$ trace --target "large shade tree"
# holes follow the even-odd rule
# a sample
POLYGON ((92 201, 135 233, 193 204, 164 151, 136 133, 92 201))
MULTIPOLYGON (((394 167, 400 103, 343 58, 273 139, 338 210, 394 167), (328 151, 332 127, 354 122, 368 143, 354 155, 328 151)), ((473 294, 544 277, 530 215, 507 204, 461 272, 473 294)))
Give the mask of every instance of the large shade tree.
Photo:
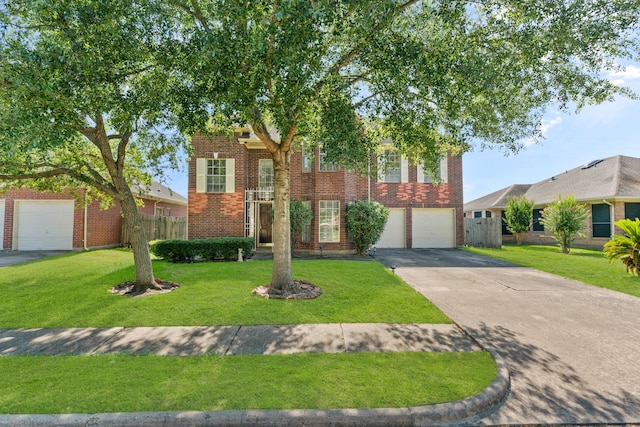
POLYGON ((305 140, 309 145, 320 144, 330 160, 338 160, 346 167, 359 167, 371 154, 375 143, 388 137, 401 154, 433 170, 444 152, 461 153, 475 146, 498 146, 516 152, 523 140, 538 137, 541 117, 549 107, 566 109, 601 102, 625 91, 603 78, 603 72, 617 68, 616 58, 628 58, 637 53, 636 34, 640 12, 638 0, 489 0, 485 1, 357 0, 166 0, 178 18, 165 52, 184 81, 190 112, 211 113, 216 124, 249 124, 273 158, 275 180, 274 257, 271 290, 285 291, 293 286, 289 239, 290 157, 298 142, 305 140), (268 127, 276 128, 280 137, 276 139, 268 127))
POLYGON ((122 209, 125 226, 130 229, 136 274, 134 290, 139 292, 156 286, 146 237, 132 188, 133 184, 143 184, 160 164, 171 165, 176 159, 177 150, 184 141, 164 128, 170 121, 166 113, 172 110, 168 104, 169 74, 154 61, 153 49, 168 20, 160 17, 160 9, 145 1, 73 0, 58 1, 38 0, 1 0, 0 9, 0 178, 13 184, 24 182, 35 188, 57 190, 65 187, 86 186, 104 198, 118 201, 122 209))

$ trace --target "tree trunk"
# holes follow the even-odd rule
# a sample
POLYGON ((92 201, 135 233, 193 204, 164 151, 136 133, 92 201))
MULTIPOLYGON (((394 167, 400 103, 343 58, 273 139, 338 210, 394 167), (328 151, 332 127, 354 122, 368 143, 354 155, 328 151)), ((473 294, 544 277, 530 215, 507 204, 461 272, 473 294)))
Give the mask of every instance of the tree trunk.
POLYGON ((274 197, 273 250, 274 257, 273 261, 272 280, 269 287, 270 292, 281 294, 293 291, 293 281, 291 267, 290 210, 290 151, 283 151, 279 148, 276 152, 272 153, 274 168, 274 197))
POLYGON ((148 243, 141 216, 139 212, 135 199, 127 185, 127 189, 121 191, 126 194, 121 194, 121 206, 123 214, 123 220, 126 228, 129 232, 134 259, 135 271, 136 277, 133 292, 143 292, 156 286, 148 243))

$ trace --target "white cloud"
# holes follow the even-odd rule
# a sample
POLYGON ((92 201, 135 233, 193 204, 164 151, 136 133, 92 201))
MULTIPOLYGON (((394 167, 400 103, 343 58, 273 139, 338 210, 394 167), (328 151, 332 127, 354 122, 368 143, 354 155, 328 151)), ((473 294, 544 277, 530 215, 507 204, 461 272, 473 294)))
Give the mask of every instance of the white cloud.
MULTIPOLYGON (((553 127, 562 123, 563 119, 560 115, 550 119, 542 119, 540 126, 540 131, 543 138, 547 135, 548 131, 553 127)), ((536 139, 531 138, 524 142, 525 147, 529 147, 535 145, 536 139)))
POLYGON ((640 66, 630 65, 626 66, 624 70, 609 72, 609 78, 610 82, 616 85, 622 85, 629 84, 629 80, 640 80, 640 66))

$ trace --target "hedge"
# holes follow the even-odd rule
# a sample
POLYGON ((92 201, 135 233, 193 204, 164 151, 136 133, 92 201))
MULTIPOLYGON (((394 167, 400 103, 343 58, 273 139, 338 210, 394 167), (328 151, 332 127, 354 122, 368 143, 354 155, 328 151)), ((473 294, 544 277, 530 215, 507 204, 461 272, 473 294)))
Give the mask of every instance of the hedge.
POLYGON ((227 260, 237 259, 239 247, 244 251, 245 257, 250 257, 254 246, 254 238, 239 238, 229 237, 227 238, 216 238, 189 240, 165 240, 154 243, 151 248, 151 252, 155 255, 170 262, 179 263, 199 261, 203 261, 218 260, 222 259, 227 260))

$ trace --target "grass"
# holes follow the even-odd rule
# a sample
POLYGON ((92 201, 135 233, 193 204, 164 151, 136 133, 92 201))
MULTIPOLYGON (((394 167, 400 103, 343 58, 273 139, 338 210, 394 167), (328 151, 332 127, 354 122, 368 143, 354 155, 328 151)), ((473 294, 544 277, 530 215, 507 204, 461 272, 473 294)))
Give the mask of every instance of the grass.
POLYGON ((81 413, 159 411, 271 409, 305 409, 403 407, 445 402, 464 398, 478 393, 492 381, 497 371, 489 353, 366 353, 235 356, 178 357, 105 355, 99 356, 54 356, 0 357, 0 413, 81 413))
POLYGON ((503 245, 502 249, 482 248, 465 248, 467 251, 514 263, 522 266, 529 267, 586 283, 592 285, 640 297, 640 277, 627 273, 623 264, 619 261, 615 261, 611 265, 601 250, 572 248, 569 254, 563 254, 557 246, 525 245, 518 246, 512 245, 503 245))
POLYGON ((102 250, 92 252, 74 253, 4 268, 0 277, 0 287, 3 291, 2 309, 0 313, 0 328, 17 328, 226 325, 321 323, 450 323, 449 319, 437 308, 379 263, 372 261, 298 260, 293 262, 294 277, 307 280, 321 287, 325 293, 318 299, 302 301, 265 299, 251 294, 253 288, 270 282, 271 261, 182 264, 154 260, 154 272, 157 277, 178 282, 181 286, 177 291, 167 294, 135 298, 116 296, 107 292, 110 287, 134 278, 131 253, 127 250, 102 250))
MULTIPOLYGON (((404 407, 453 401, 477 394, 496 377, 496 365, 487 352, 463 353, 363 353, 229 356, 164 357, 152 355, 34 356, 0 356, 0 413, 78 413, 211 410, 404 407)), ((252 289, 269 281, 272 262, 174 264, 154 260, 154 273, 158 277, 179 282, 182 286, 173 293, 137 298, 118 296, 108 293, 110 287, 134 278, 131 252, 119 249, 69 254, 0 269, 0 287, 3 291, 0 328, 22 328, 201 325, 387 322, 392 323, 450 323, 449 319, 437 308, 379 263, 373 261, 295 260, 293 264, 294 277, 309 281, 323 288, 324 294, 316 300, 298 301, 268 300, 251 294, 252 289)))

